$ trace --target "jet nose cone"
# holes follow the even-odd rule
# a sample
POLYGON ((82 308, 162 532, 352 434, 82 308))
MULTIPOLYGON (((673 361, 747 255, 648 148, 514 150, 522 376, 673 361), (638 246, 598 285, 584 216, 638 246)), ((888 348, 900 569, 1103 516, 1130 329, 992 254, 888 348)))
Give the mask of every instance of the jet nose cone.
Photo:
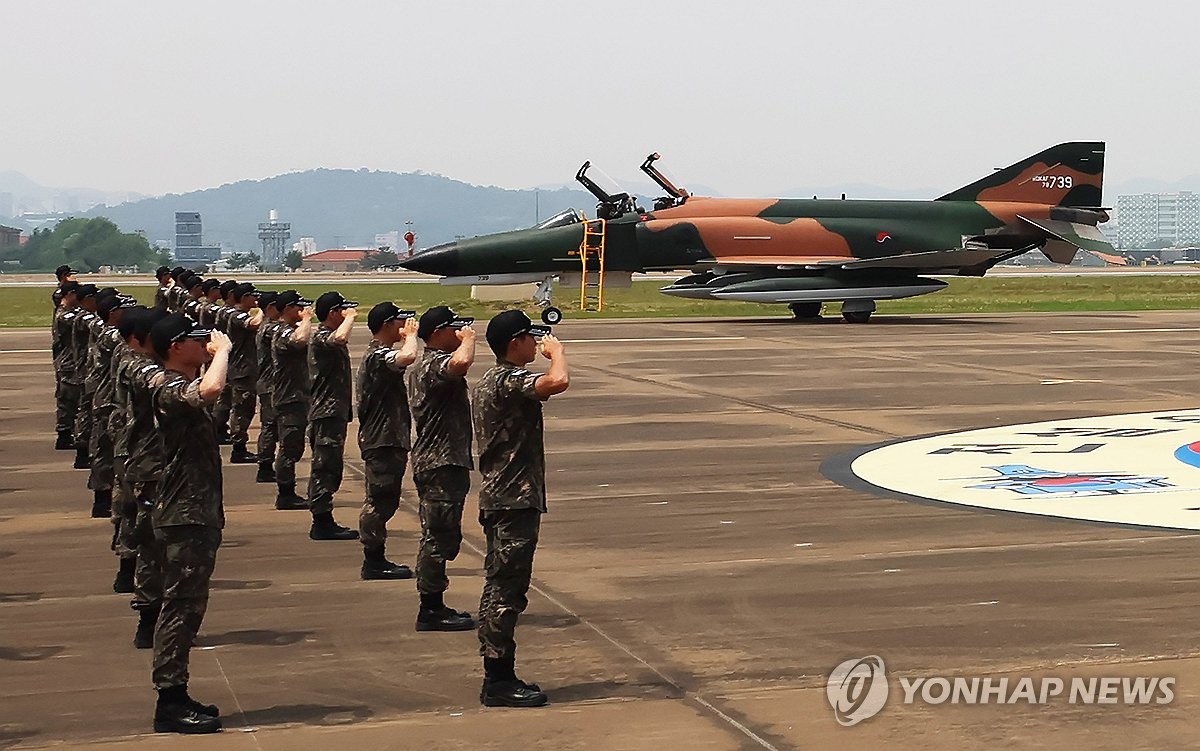
POLYGON ((457 268, 459 252, 455 241, 441 245, 435 246, 426 250, 419 252, 400 264, 403 268, 421 273, 442 276, 453 276, 457 268))

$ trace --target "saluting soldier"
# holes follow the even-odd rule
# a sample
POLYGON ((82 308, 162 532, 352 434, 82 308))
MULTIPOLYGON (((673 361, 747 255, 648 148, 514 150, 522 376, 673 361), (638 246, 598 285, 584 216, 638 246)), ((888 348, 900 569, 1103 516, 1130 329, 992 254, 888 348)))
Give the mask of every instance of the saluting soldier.
POLYGON ((229 295, 234 304, 226 317, 226 331, 233 343, 228 380, 231 392, 230 437, 232 444, 230 464, 252 464, 258 462, 258 456, 247 449, 248 433, 255 411, 258 364, 256 346, 256 333, 263 319, 263 313, 258 307, 258 292, 251 283, 243 283, 236 286, 229 295))
POLYGON ((272 399, 279 436, 279 452, 275 467, 277 493, 275 508, 280 510, 309 509, 308 501, 296 493, 295 465, 303 456, 308 415, 310 392, 308 365, 308 349, 312 328, 312 302, 302 297, 294 290, 285 290, 276 297, 276 306, 280 312, 280 325, 276 328, 272 341, 272 399))
POLYGON ((163 468, 151 517, 155 535, 162 546, 164 583, 162 605, 155 631, 152 677, 158 695, 153 724, 156 732, 209 733, 222 728, 217 707, 198 703, 188 695, 190 650, 206 613, 210 582, 224 527, 221 459, 212 421, 204 406, 216 400, 224 386, 232 342, 223 333, 206 331, 178 312, 158 321, 151 330, 151 343, 165 370, 154 382, 154 418, 161 441, 163 468), (199 370, 208 364, 202 378, 199 370))
POLYGON ((81 390, 73 343, 74 319, 79 313, 77 295, 80 284, 74 281, 65 281, 58 288, 62 296, 53 318, 53 358, 56 377, 56 450, 70 450, 74 448, 74 426, 81 390))
POLYGON ((418 347, 415 312, 402 310, 390 301, 377 304, 368 314, 368 326, 373 335, 359 367, 357 389, 359 429, 358 441, 365 468, 365 499, 359 518, 359 530, 364 552, 360 578, 367 580, 412 578, 409 566, 394 563, 386 558, 387 522, 394 516, 400 501, 402 480, 411 444, 411 422, 404 379, 405 368, 415 361, 418 347))
POLYGON ((314 540, 357 540, 359 532, 339 524, 333 518, 333 501, 342 481, 344 468, 344 447, 348 424, 352 417, 352 383, 348 344, 357 312, 357 303, 346 299, 337 291, 323 293, 316 301, 315 312, 320 324, 313 333, 308 350, 309 375, 311 382, 311 399, 309 407, 309 439, 312 456, 308 489, 310 510, 314 519, 308 536, 314 540))
POLYGON ((215 278, 205 279, 201 286, 202 295, 197 307, 200 316, 198 320, 203 327, 211 329, 215 324, 215 315, 220 297, 220 289, 221 281, 215 278))
MULTIPOLYGON (((218 440, 220 444, 227 444, 231 442, 230 428, 230 420, 232 409, 232 384, 227 380, 223 391, 219 398, 212 408, 212 413, 217 429, 218 440)), ((213 329, 229 335, 229 319, 236 311, 232 293, 239 285, 238 281, 230 279, 222 282, 219 288, 222 304, 213 309, 214 321, 213 329)))
POLYGON ((200 315, 199 307, 203 297, 202 285, 205 279, 197 274, 190 274, 183 285, 184 291, 180 310, 191 319, 198 322, 200 315))
POLYGON ((470 472, 474 467, 472 456, 472 421, 466 375, 474 361, 476 337, 472 318, 458 316, 448 306, 435 306, 421 316, 417 335, 426 343, 423 354, 408 370, 408 393, 416 432, 411 454, 413 481, 418 494, 421 535, 416 564, 416 576, 420 602, 416 623, 417 631, 458 631, 474 629, 475 623, 468 613, 453 610, 444 604, 444 593, 449 585, 445 566, 458 556, 462 540, 461 522, 465 500, 470 487, 470 472))
POLYGON ((117 326, 125 311, 137 305, 135 298, 119 295, 110 295, 99 301, 97 312, 104 325, 94 344, 95 355, 93 369, 96 374, 96 385, 92 407, 93 423, 89 444, 89 452, 92 464, 88 484, 94 495, 92 514, 93 518, 112 518, 112 505, 115 476, 113 434, 114 436, 113 416, 116 405, 113 372, 115 352, 122 342, 117 326))
MULTIPOLYGON (((51 295, 53 306, 52 322, 50 327, 52 342, 51 354, 55 364, 55 396, 57 404, 60 387, 60 379, 57 364, 62 347, 57 324, 57 319, 64 295, 62 289, 65 282, 74 282, 76 272, 68 264, 58 266, 55 272, 57 283, 51 295)), ((70 442, 69 437, 65 439, 62 432, 58 430, 55 448, 60 451, 70 448, 70 442)))
POLYGON ((95 284, 85 284, 77 289, 76 294, 81 311, 73 319, 73 330, 70 343, 74 351, 73 355, 77 370, 80 393, 74 428, 74 436, 76 456, 73 466, 77 469, 88 469, 92 466, 88 453, 88 446, 91 428, 91 408, 95 384, 92 371, 88 367, 89 356, 92 333, 92 325, 99 320, 96 314, 98 290, 95 284))
POLYGON ((125 314, 119 326, 127 347, 127 354, 120 364, 117 376, 119 400, 123 401, 126 417, 123 437, 118 439, 126 454, 120 502, 113 505, 120 518, 115 552, 122 558, 122 571, 129 566, 125 559, 134 558, 131 608, 138 614, 138 621, 133 642, 137 649, 151 649, 163 595, 163 548, 154 534, 151 517, 163 468, 161 441, 154 421, 153 386, 160 381, 163 369, 155 357, 150 334, 154 325, 169 314, 159 310, 136 309, 125 314))
POLYGON ((480 520, 486 538, 485 581, 479 609, 478 631, 485 674, 480 699, 485 706, 533 707, 545 705, 549 699, 536 685, 523 682, 515 675, 515 629, 519 614, 525 610, 542 515, 546 508, 542 402, 569 388, 569 375, 563 348, 547 327, 534 325, 522 311, 513 310, 502 312, 490 321, 485 335, 497 362, 476 384, 473 393, 473 422, 478 443, 481 486, 479 498, 480 520), (551 362, 547 373, 538 375, 526 369, 539 352, 551 362))
POLYGON ((278 432, 274 407, 271 394, 273 375, 273 361, 272 344, 275 332, 280 326, 280 314, 276 304, 278 293, 269 291, 260 293, 258 304, 265 317, 255 333, 258 373, 256 383, 256 391, 258 396, 260 429, 256 452, 258 460, 256 483, 276 483, 274 467, 278 443, 278 432))
POLYGON ((155 275, 158 281, 158 287, 155 293, 154 300, 154 307, 159 310, 168 311, 168 293, 173 283, 171 276, 171 269, 166 266, 161 266, 156 269, 155 275))

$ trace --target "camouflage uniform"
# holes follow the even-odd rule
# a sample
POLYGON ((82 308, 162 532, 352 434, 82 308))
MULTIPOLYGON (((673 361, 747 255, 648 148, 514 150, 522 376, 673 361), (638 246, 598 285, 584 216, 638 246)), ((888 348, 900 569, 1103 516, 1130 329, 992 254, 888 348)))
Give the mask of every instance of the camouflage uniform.
POLYGON ((152 678, 157 690, 188 684, 189 651, 201 625, 207 606, 210 582, 224 525, 221 461, 214 425, 203 408, 198 379, 190 381, 181 373, 166 371, 163 383, 155 388, 153 400, 155 421, 162 443, 163 471, 156 490, 157 497, 151 516, 156 537, 162 546, 164 579, 162 606, 155 632, 152 678))
POLYGON ((255 412, 256 384, 258 377, 258 362, 256 344, 256 330, 250 327, 251 314, 232 307, 225 318, 226 331, 232 342, 233 347, 230 354, 227 386, 231 392, 230 439, 234 444, 245 443, 248 439, 248 431, 255 412))
POLYGON ((478 617, 481 654, 486 658, 513 659, 517 647, 513 637, 519 614, 525 610, 542 513, 546 510, 542 404, 534 389, 538 374, 500 360, 476 385, 472 396, 475 434, 479 447, 479 467, 482 478, 479 500, 480 520, 486 539, 485 580, 478 617))
MULTIPOLYGON (((228 434, 230 418, 232 409, 233 387, 228 378, 217 401, 211 408, 213 420, 219 434, 228 434)), ((237 311, 230 306, 215 307, 213 314, 214 318, 214 328, 228 335, 230 331, 229 326, 229 318, 237 311)), ((232 373, 233 361, 233 354, 231 351, 229 365, 232 373)))
POLYGON ((154 298, 154 308, 163 311, 169 311, 168 297, 168 293, 171 288, 170 286, 159 285, 159 286, 156 290, 154 298))
POLYGON ((383 552, 387 537, 386 525, 396 512, 400 501, 402 479, 406 466, 410 445, 411 421, 404 382, 405 367, 396 365, 397 351, 375 339, 371 339, 359 369, 357 390, 359 427, 358 441, 365 467, 365 497, 359 520, 360 537, 365 550, 383 552))
POLYGON ((294 342, 291 338, 297 326, 281 323, 275 330, 272 341, 272 362, 273 366, 272 397, 279 437, 279 453, 275 469, 278 484, 287 485, 295 483, 295 465, 303 457, 305 433, 307 424, 310 387, 307 360, 308 341, 294 342))
POLYGON ((119 372, 118 389, 123 390, 126 406, 126 435, 123 442, 127 456, 124 474, 125 484, 120 505, 121 523, 118 535, 118 556, 124 550, 136 552, 137 562, 134 583, 133 609, 157 609, 163 596, 162 546, 154 535, 150 517, 155 499, 156 487, 164 468, 161 443, 155 422, 153 397, 155 386, 165 379, 165 370, 144 353, 130 351, 119 372))
POLYGON ((84 311, 78 307, 67 310, 60 308, 55 315, 55 331, 57 332, 58 350, 54 357, 55 370, 58 377, 58 386, 56 390, 56 430, 60 433, 73 435, 82 390, 74 340, 75 321, 84 311))
POLYGON ((347 345, 336 341, 333 337, 334 331, 321 324, 313 334, 308 350, 308 365, 312 388, 309 408, 310 442, 312 457, 308 490, 310 509, 314 515, 332 511, 334 495, 341 485, 344 467, 344 446, 348 423, 352 417, 352 392, 350 359, 347 345))
POLYGON ((255 334, 258 370, 256 384, 258 398, 260 430, 256 452, 260 463, 267 462, 274 464, 278 442, 278 428, 276 424, 276 412, 272 402, 273 360, 272 345, 275 331, 283 324, 276 320, 264 319, 255 334))
POLYGON ((181 307, 181 311, 191 319, 197 322, 201 322, 201 312, 202 298, 195 298, 188 295, 183 301, 181 307))
POLYGON ((94 371, 97 375, 93 404, 93 429, 90 436, 89 453, 92 458, 92 466, 87 486, 92 490, 111 491, 114 486, 114 471, 113 418, 115 407, 114 367, 115 353, 118 348, 125 349, 117 328, 105 325, 95 342, 94 371))
POLYGON ((470 403, 465 376, 454 376, 447 371, 451 353, 426 348, 418 361, 408 368, 408 388, 416 435, 411 454, 414 484, 419 496, 419 510, 422 532, 416 564, 417 589, 422 594, 439 594, 447 589, 446 563, 457 558, 462 540, 461 521, 465 499, 470 487, 470 471, 474 466, 471 452, 472 434, 470 403))
POLYGON ((96 329, 103 326, 97 314, 81 310, 74 320, 74 329, 71 341, 78 370, 78 380, 80 384, 79 406, 74 425, 75 437, 75 448, 85 451, 89 448, 93 418, 92 413, 92 404, 96 387, 93 347, 96 329))

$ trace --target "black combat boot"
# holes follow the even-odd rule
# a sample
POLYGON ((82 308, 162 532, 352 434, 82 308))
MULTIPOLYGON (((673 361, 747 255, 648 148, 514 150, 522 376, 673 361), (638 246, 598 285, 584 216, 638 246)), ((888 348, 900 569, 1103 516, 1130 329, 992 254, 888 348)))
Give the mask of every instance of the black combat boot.
POLYGON ((485 675, 480 695, 481 703, 486 706, 527 707, 539 707, 548 704, 548 696, 535 684, 525 683, 516 677, 513 659, 488 658, 484 657, 485 675))
POLYGON ((245 440, 233 443, 230 459, 230 464, 253 464, 258 462, 258 455, 248 451, 245 440))
POLYGON ((442 593, 430 594, 420 593, 420 605, 415 627, 418 632, 437 631, 463 631, 475 629, 475 623, 469 613, 454 610, 444 605, 442 593))
POLYGON ((153 647, 155 629, 161 606, 157 604, 142 603, 137 609, 139 618, 133 642, 136 649, 152 649, 153 647))
POLYGON ((259 459, 257 473, 255 479, 256 483, 277 483, 276 475, 273 469, 273 463, 269 460, 265 460, 259 459))
POLYGON ((136 557, 119 558, 119 568, 114 580, 113 587, 114 592, 119 594, 134 593, 134 579, 136 564, 136 557))
POLYGON ((112 489, 94 490, 94 499, 91 514, 91 518, 99 518, 112 519, 112 489))
POLYGON ((54 450, 72 450, 74 447, 74 443, 73 438, 70 432, 58 432, 54 450))
POLYGON ((278 510, 307 510, 309 506, 308 500, 296 494, 295 483, 277 483, 278 488, 277 497, 275 501, 275 508, 278 510))
POLYGON ((158 702, 156 706, 153 724, 155 732, 170 732, 188 734, 205 734, 219 731, 222 727, 220 719, 198 709, 204 706, 188 697, 186 684, 159 690, 158 702))
POLYGON ((337 524, 330 511, 317 514, 314 514, 309 536, 313 540, 357 540, 359 536, 358 531, 337 524))
POLYGON ((217 429, 218 445, 228 445, 232 443, 228 426, 224 425, 220 425, 217 429))
POLYGON ((386 558, 384 548, 364 548, 364 561, 361 568, 361 579, 366 580, 398 580, 409 579, 413 577, 413 573, 408 566, 394 563, 386 558))
POLYGON ((76 448, 76 455, 73 466, 76 469, 91 469, 92 464, 86 448, 76 448))

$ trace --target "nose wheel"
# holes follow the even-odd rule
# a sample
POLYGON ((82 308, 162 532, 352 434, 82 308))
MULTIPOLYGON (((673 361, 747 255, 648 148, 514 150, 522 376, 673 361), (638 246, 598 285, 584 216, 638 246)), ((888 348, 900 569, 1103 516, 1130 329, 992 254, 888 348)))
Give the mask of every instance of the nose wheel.
POLYGON ((533 295, 533 300, 538 307, 542 308, 541 319, 546 325, 554 325, 560 323, 563 317, 562 311, 551 304, 551 295, 552 283, 555 277, 546 277, 538 286, 533 295))
POLYGON ((542 310, 541 319, 546 325, 555 325, 561 322, 563 315, 561 310, 552 306, 548 306, 542 310))

